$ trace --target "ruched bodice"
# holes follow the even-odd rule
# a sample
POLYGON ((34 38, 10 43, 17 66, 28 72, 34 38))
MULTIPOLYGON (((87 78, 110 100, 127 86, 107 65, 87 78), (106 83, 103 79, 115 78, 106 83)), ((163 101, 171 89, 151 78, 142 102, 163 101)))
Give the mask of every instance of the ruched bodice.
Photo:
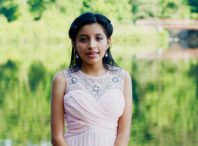
POLYGON ((66 93, 64 97, 64 101, 65 119, 67 127, 65 138, 69 146, 114 146, 114 144, 116 137, 118 122, 119 117, 122 115, 124 108, 125 102, 123 93, 124 81, 123 69, 113 67, 112 69, 108 71, 105 75, 97 77, 88 76, 81 71, 70 72, 72 70, 65 70, 65 74, 67 83, 66 93))

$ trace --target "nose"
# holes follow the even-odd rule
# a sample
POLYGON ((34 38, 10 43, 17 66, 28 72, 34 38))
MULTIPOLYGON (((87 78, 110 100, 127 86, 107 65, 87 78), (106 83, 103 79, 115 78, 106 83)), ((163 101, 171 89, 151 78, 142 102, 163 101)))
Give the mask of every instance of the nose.
POLYGON ((96 48, 96 44, 95 40, 91 39, 89 43, 89 49, 95 49, 96 48))

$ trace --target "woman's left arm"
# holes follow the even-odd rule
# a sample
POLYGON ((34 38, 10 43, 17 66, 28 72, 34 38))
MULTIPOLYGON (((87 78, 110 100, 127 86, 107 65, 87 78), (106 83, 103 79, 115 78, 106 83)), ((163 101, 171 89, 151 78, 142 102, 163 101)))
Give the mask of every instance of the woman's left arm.
POLYGON ((131 120, 132 116, 132 85, 131 78, 130 74, 126 71, 125 70, 124 81, 124 90, 125 106, 124 111, 121 117, 119 118, 118 125, 117 137, 115 142, 115 146, 128 146, 130 139, 131 120))

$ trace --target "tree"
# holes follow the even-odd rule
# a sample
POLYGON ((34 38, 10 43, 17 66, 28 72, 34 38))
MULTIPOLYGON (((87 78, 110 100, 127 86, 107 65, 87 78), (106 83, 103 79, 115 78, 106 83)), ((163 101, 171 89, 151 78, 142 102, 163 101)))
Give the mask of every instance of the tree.
POLYGON ((43 13, 46 8, 47 5, 53 2, 55 2, 55 0, 27 0, 27 4, 29 5, 30 11, 31 12, 33 13, 34 17, 35 20, 39 20, 42 16, 43 13))
POLYGON ((120 0, 83 0, 82 3, 81 12, 91 11, 92 12, 101 13, 105 15, 111 19, 121 21, 129 21, 131 20, 131 16, 130 3, 129 5, 128 0, 122 0, 122 3, 120 3, 120 0))
POLYGON ((191 8, 191 11, 194 13, 198 13, 198 1, 196 0, 188 0, 188 3, 191 8))
POLYGON ((190 17, 190 11, 188 5, 186 4, 186 0, 169 0, 163 1, 165 0, 160 0, 159 3, 160 10, 159 11, 159 18, 175 18, 179 19, 188 18, 190 17))
POLYGON ((148 1, 142 0, 130 0, 131 8, 132 15, 133 17, 133 21, 136 21, 138 19, 153 18, 156 18, 158 16, 159 12, 159 2, 155 0, 146 0, 148 1))
POLYGON ((131 5, 131 9, 134 21, 138 19, 155 18, 161 18, 159 19, 166 18, 189 18, 191 13, 190 12, 188 5, 186 4, 186 0, 157 0, 159 1, 153 0, 130 0, 131 5))
POLYGON ((17 19, 18 15, 19 15, 18 10, 18 5, 12 0, 0 0, 0 14, 4 15, 10 23, 12 21, 16 19, 17 19))
MULTIPOLYGON (((13 0, 0 0, 0 14, 4 15, 8 21, 9 22, 16 20, 20 15, 18 9, 20 5, 20 3, 13 0)), ((55 0, 26 0, 26 4, 28 4, 30 12, 34 15, 34 19, 37 20, 39 20, 41 17, 48 4, 55 2, 55 0)))

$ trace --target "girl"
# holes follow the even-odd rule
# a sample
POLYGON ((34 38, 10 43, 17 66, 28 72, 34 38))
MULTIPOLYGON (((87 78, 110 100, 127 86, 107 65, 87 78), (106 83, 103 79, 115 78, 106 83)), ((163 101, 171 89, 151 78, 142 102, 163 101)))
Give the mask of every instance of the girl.
POLYGON ((54 76, 52 88, 51 113, 51 131, 52 139, 51 139, 53 146, 128 146, 130 135, 132 108, 132 91, 131 78, 129 73, 123 69, 117 66, 111 54, 110 50, 111 36, 113 32, 113 28, 109 19, 102 14, 84 13, 74 20, 69 30, 69 35, 72 45, 71 62, 69 68, 59 72, 54 76), (64 133, 65 123, 66 125, 66 133, 64 133))

